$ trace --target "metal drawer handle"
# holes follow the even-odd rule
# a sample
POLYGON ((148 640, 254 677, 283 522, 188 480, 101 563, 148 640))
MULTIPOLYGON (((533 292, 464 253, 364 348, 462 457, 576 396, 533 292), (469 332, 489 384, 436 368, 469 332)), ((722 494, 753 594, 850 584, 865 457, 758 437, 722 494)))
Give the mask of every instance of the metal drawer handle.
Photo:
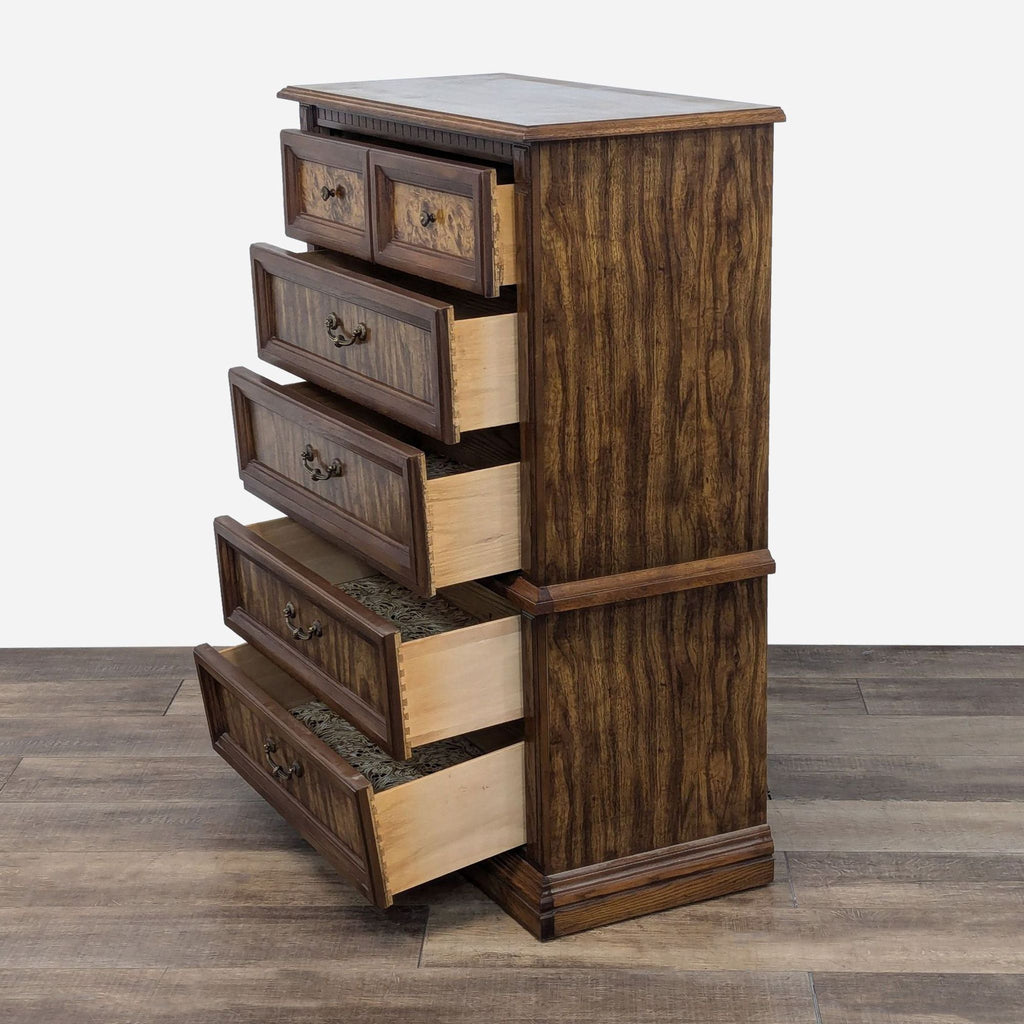
POLYGON ((311 445, 307 443, 299 454, 304 468, 309 472, 312 481, 320 481, 335 477, 340 477, 344 471, 340 459, 334 459, 330 465, 325 470, 312 465, 313 460, 319 457, 311 445))
POLYGON ((320 193, 322 199, 326 202, 336 197, 340 199, 345 197, 345 187, 339 183, 333 189, 326 185, 322 186, 320 193))
POLYGON ((365 322, 359 322, 350 334, 346 335, 342 322, 336 313, 331 311, 325 319, 324 324, 329 338, 334 341, 335 347, 346 347, 358 341, 365 341, 368 337, 368 329, 365 322))
POLYGON ((420 222, 423 227, 427 227, 436 222, 437 219, 436 214, 424 209, 420 215, 420 222))
POLYGON ((289 630, 293 639, 303 641, 316 637, 322 637, 323 632, 321 620, 314 620, 308 630, 295 626, 293 621, 296 615, 296 609, 292 603, 288 602, 282 610, 289 630))
POLYGON ((282 781, 286 781, 292 777, 301 777, 303 773, 302 766, 297 762, 293 762, 289 768, 277 763, 271 755, 277 751, 277 745, 273 740, 269 739, 264 741, 263 747, 267 761, 272 770, 272 776, 282 781))

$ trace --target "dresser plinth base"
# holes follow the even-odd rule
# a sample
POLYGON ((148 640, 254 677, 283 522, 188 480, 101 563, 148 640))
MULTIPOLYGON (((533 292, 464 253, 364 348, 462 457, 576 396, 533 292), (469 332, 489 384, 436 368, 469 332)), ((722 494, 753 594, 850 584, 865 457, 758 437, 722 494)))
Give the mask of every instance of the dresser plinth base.
POLYGON ((546 876, 527 860, 522 849, 511 851, 463 870, 472 881, 539 940, 547 940, 652 913, 769 884, 774 878, 773 843, 769 826, 763 825, 546 876))

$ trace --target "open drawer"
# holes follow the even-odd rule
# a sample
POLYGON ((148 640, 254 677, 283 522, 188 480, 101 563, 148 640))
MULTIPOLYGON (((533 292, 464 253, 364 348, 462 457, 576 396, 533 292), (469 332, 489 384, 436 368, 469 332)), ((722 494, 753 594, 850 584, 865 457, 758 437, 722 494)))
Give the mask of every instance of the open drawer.
POLYGON ((436 752, 425 763, 428 774, 401 782, 416 771, 373 750, 360 737, 337 741, 337 730, 330 741, 339 747, 351 742, 355 758, 376 781, 370 779, 320 737, 288 710, 303 707, 307 718, 322 722, 324 716, 308 710, 312 696, 287 674, 247 645, 219 652, 204 644, 194 654, 214 749, 294 827, 372 902, 386 908, 399 892, 525 843, 524 745, 521 741, 488 750, 497 740, 474 735, 469 752, 436 752))
POLYGON ((226 516, 214 521, 225 623, 393 756, 403 760, 422 744, 523 717, 521 617, 515 608, 476 582, 443 589, 435 598, 422 599, 288 518, 245 526, 226 516))
POLYGON ((423 596, 432 596, 438 588, 521 568, 520 501, 520 467, 515 455, 467 442, 448 448, 443 456, 421 446, 425 439, 348 401, 308 384, 280 385, 238 367, 230 372, 240 476, 246 488, 321 535, 359 553, 360 557, 423 596))
POLYGON ((501 287, 517 283, 514 185, 510 182, 499 184, 497 168, 478 162, 425 155, 378 144, 371 147, 359 142, 286 129, 281 135, 285 204, 286 234, 295 238, 482 295, 498 297, 501 287))
POLYGON ((459 441, 461 432, 519 422, 516 305, 506 297, 492 301, 379 268, 371 277, 358 261, 323 250, 307 253, 291 253, 273 246, 258 244, 250 248, 260 358, 450 444, 459 441))

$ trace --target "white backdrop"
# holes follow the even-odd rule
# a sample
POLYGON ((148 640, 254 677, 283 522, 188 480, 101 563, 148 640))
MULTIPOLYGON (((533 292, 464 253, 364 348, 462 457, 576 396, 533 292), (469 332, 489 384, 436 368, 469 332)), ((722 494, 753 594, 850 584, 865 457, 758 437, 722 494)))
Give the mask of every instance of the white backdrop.
POLYGON ((283 84, 500 71, 780 104, 790 121, 777 127, 771 453, 771 547, 780 567, 771 584, 770 639, 776 643, 1023 643, 1022 464, 1021 189, 1018 32, 1006 3, 974 3, 961 18, 953 5, 748 3, 676 5, 640 0, 623 11, 552 2, 373 4, 134 4, 99 2, 8 6, 0 49, 4 135, 2 438, 3 538, 0 646, 218 643, 232 640, 220 621, 211 519, 224 512, 246 522, 276 514, 243 490, 236 473, 226 380, 227 367, 245 363, 278 380, 291 379, 256 360, 247 248, 256 239, 289 246, 282 229, 278 130, 297 125, 297 107, 274 98, 283 84))

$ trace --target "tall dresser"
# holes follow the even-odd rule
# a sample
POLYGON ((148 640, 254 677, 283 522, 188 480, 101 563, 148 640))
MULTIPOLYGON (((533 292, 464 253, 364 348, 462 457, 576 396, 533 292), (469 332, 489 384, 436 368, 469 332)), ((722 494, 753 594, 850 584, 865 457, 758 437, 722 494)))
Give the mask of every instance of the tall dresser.
POLYGON ((776 106, 634 91, 500 74, 289 87, 279 95, 299 103, 299 129, 281 132, 286 234, 307 244, 295 253, 259 243, 251 249, 258 357, 304 379, 282 386, 243 368, 229 371, 241 481, 285 516, 246 526, 224 516, 214 522, 225 622, 246 642, 226 650, 195 649, 213 747, 371 902, 386 908, 397 894, 459 868, 541 940, 769 883, 774 850, 766 816, 766 620, 768 377, 773 123, 785 118, 776 106))

